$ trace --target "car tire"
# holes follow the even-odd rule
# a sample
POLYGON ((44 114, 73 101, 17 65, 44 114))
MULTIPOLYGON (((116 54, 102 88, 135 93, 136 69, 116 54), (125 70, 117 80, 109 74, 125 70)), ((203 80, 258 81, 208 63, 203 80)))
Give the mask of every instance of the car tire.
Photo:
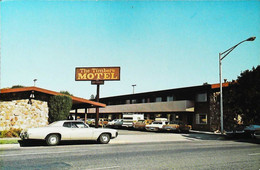
POLYGON ((101 144, 105 144, 109 143, 110 139, 110 135, 106 133, 102 134, 101 134, 98 139, 98 142, 101 144))
POLYGON ((60 136, 57 134, 51 134, 46 137, 46 141, 47 145, 52 146, 58 145, 60 141, 60 136))

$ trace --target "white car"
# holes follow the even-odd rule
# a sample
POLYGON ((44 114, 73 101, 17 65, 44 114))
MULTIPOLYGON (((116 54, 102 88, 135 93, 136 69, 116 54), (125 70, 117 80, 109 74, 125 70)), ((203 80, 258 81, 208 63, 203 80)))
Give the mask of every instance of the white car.
POLYGON ((163 126, 168 124, 170 122, 166 121, 154 121, 152 124, 144 126, 146 127, 144 128, 148 131, 157 131, 162 130, 163 126))
POLYGON ((113 120, 107 123, 109 124, 106 124, 110 127, 112 127, 116 128, 121 127, 123 123, 123 119, 115 119, 113 120))
POLYGON ((58 121, 51 124, 45 127, 35 128, 31 128, 27 130, 22 131, 20 135, 20 138, 24 141, 30 139, 45 140, 48 145, 57 145, 60 141, 65 140, 95 140, 102 144, 106 144, 109 143, 110 139, 116 138, 118 135, 118 131, 113 129, 97 128, 92 128, 87 125, 83 122, 81 121, 69 120, 66 120, 62 121, 58 121))

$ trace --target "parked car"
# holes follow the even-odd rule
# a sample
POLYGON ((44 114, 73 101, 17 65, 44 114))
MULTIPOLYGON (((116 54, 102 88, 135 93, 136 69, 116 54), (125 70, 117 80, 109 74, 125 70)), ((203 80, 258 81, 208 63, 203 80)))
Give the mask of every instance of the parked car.
POLYGON ((258 135, 260 130, 260 125, 248 125, 250 126, 246 126, 244 130, 246 134, 251 136, 253 138, 257 137, 257 133, 258 135))
POLYGON ((166 125, 170 122, 166 121, 155 121, 153 122, 152 123, 152 124, 144 126, 146 127, 144 128, 148 131, 157 131, 162 130, 163 125, 166 125))
MULTIPOLYGON (((98 126, 102 127, 106 127, 108 123, 108 119, 106 118, 99 118, 98 126)), ((92 127, 95 127, 95 119, 92 119, 91 124, 88 124, 92 127)))
POLYGON ((94 124, 96 123, 93 124, 94 121, 95 123, 95 119, 87 119, 86 123, 90 126, 96 125, 94 124))
POLYGON ((181 132, 185 132, 188 133, 191 128, 191 125, 188 125, 184 123, 181 121, 171 121, 169 124, 163 125, 162 130, 169 131, 181 132))
POLYGON ((154 121, 152 120, 138 120, 137 122, 133 123, 133 127, 136 129, 143 130, 145 130, 145 126, 148 125, 149 125, 154 121))
POLYGON ((99 126, 106 127, 108 123, 108 119, 106 118, 99 118, 99 126))
POLYGON ((254 138, 259 139, 260 139, 260 130, 256 131, 254 133, 254 138))
POLYGON ((227 137, 243 137, 245 136, 245 132, 244 130, 246 126, 244 125, 235 125, 234 127, 230 128, 227 130, 226 129, 226 133, 227 137))
POLYGON ((20 139, 21 138, 23 142, 30 139, 45 140, 47 144, 51 146, 59 144, 60 141, 67 140, 93 140, 97 141, 102 144, 106 144, 109 143, 110 139, 117 138, 118 134, 117 130, 112 129, 96 128, 92 128, 88 126, 88 125, 81 121, 73 120, 66 120, 64 121, 58 121, 51 124, 45 127, 35 128, 31 128, 27 130, 23 130, 20 135, 20 139))
POLYGON ((117 128, 122 127, 123 123, 123 119, 115 119, 113 120, 109 122, 108 122, 107 126, 110 127, 112 127, 117 128))

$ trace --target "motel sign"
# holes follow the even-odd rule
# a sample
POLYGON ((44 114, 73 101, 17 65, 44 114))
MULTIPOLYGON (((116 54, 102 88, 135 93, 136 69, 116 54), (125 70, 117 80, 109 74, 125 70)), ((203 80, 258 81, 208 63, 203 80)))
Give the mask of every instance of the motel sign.
POLYGON ((76 68, 76 72, 75 79, 77 81, 107 81, 120 80, 120 67, 83 67, 79 68, 76 68))

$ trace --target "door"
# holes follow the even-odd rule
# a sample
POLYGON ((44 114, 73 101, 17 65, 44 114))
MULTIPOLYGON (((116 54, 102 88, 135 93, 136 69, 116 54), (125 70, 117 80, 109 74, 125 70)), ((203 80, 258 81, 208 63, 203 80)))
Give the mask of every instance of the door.
POLYGON ((71 131, 70 136, 71 140, 91 140, 93 137, 93 128, 88 128, 90 127, 86 125, 82 122, 72 122, 70 130, 71 131))

